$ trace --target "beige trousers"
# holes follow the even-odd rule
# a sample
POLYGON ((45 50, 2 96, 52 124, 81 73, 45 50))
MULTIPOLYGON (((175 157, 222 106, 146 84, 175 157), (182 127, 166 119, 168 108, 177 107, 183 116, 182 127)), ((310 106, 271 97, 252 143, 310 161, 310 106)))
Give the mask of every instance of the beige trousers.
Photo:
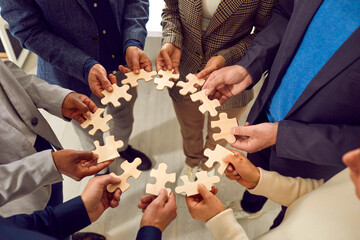
MULTIPOLYGON (((204 149, 209 148, 213 150, 217 143, 224 147, 227 145, 227 141, 222 139, 223 140, 216 141, 212 138, 212 134, 219 131, 219 128, 211 129, 211 121, 219 120, 219 116, 213 117, 209 116, 207 124, 207 128, 208 134, 206 137, 205 146, 203 139, 203 129, 204 125, 205 117, 198 109, 200 102, 192 102, 189 95, 186 95, 180 103, 173 102, 175 112, 177 116, 178 121, 180 125, 181 133, 183 141, 183 150, 186 157, 186 164, 192 167, 198 166, 201 162, 201 167, 204 171, 209 169, 203 164, 207 161, 207 157, 203 155, 204 149)), ((218 111, 219 113, 224 112, 228 114, 228 118, 236 118, 238 122, 241 116, 245 110, 246 106, 241 108, 226 110, 222 110, 218 111)))

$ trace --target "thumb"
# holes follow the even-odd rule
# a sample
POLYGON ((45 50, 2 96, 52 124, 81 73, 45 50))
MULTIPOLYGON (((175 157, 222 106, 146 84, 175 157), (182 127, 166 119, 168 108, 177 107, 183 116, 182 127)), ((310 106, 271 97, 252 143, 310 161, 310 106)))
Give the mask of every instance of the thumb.
POLYGON ((206 185, 200 184, 199 183, 198 188, 199 194, 201 195, 205 202, 207 202, 213 197, 215 196, 204 186, 206 185))
POLYGON ((75 151, 75 159, 79 161, 83 160, 90 161, 97 159, 98 156, 92 152, 90 151, 75 151))
POLYGON ((135 55, 133 56, 131 62, 132 60, 132 70, 135 71, 133 72, 137 74, 140 73, 140 68, 139 59, 137 55, 135 55))
POLYGON ((158 196, 157 197, 153 202, 155 202, 161 206, 164 206, 165 204, 168 200, 168 191, 167 193, 166 189, 161 189, 158 196))
POLYGON ((108 175, 99 176, 95 177, 95 179, 102 188, 104 188, 109 185, 112 184, 119 184, 121 181, 121 179, 111 174, 106 174, 108 175))
POLYGON ((231 133, 238 136, 251 136, 252 131, 252 127, 248 126, 237 126, 239 127, 234 127, 231 129, 231 133))
POLYGON ((73 99, 72 97, 72 102, 75 108, 79 110, 81 113, 85 114, 91 112, 91 111, 88 107, 80 98, 78 94, 76 94, 76 95, 73 99))
POLYGON ((198 78, 201 79, 205 78, 215 70, 216 70, 216 68, 212 66, 210 67, 206 67, 199 73, 197 75, 198 78))
POLYGON ((105 69, 103 73, 102 71, 99 77, 98 75, 98 80, 100 81, 102 88, 109 92, 112 92, 113 90, 113 88, 109 80, 106 75, 106 72, 105 69))

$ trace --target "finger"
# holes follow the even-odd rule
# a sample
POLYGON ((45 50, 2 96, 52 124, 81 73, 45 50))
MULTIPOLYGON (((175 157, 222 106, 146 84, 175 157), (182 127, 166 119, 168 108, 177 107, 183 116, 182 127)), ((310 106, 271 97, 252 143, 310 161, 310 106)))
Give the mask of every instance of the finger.
POLYGON ((118 188, 117 188, 114 193, 113 195, 112 193, 112 198, 109 205, 110 205, 111 208, 114 208, 118 206, 120 202, 121 190, 118 188))
POLYGON ((166 204, 166 206, 172 207, 176 207, 176 199, 175 194, 171 192, 168 198, 168 200, 166 204))
POLYGON ((97 183, 103 188, 104 188, 109 185, 112 184, 119 184, 121 181, 121 179, 117 177, 115 177, 111 175, 107 174, 107 175, 98 176, 94 178, 97 183))
POLYGON ((140 201, 143 203, 151 203, 156 197, 152 195, 147 195, 142 197, 141 196, 140 201))
POLYGON ((109 74, 109 79, 112 85, 115 84, 117 84, 117 80, 115 75, 111 74, 109 74))
POLYGON ((200 184, 199 183, 198 188, 199 194, 201 195, 205 202, 206 202, 210 199, 214 197, 214 195, 204 186, 206 185, 200 184))
MULTIPOLYGON (((84 95, 81 96, 81 101, 87 106, 90 111, 90 112, 95 113, 97 109, 97 107, 95 103, 88 97, 84 95)), ((86 117, 89 119, 91 119, 91 113, 90 116, 89 115, 88 117, 86 112, 86 117)))
POLYGON ((199 202, 199 200, 198 202, 194 196, 187 196, 185 197, 186 203, 189 209, 191 209, 195 207, 199 202))
POLYGON ((75 94, 75 95, 72 99, 72 103, 74 107, 75 108, 83 114, 85 114, 89 112, 90 110, 86 104, 80 99, 83 98, 80 94, 75 94))
POLYGON ((145 209, 151 204, 149 203, 139 203, 138 206, 139 209, 145 209))
POLYGON ((156 71, 158 72, 165 67, 163 59, 161 56, 161 54, 159 54, 159 55, 155 61, 156 71))
POLYGON ((172 70, 173 68, 173 66, 171 58, 167 50, 161 50, 160 53, 162 57, 164 62, 167 69, 168 70, 172 70))
POLYGON ((79 162, 82 161, 91 161, 97 158, 98 156, 93 153, 94 152, 88 151, 74 151, 74 159, 79 162))
POLYGON ((100 76, 98 76, 98 80, 100 81, 102 88, 103 89, 104 89, 109 92, 112 92, 113 90, 113 88, 109 80, 106 75, 106 72, 102 72, 100 76))
POLYGON ((159 204, 160 206, 164 206, 165 204, 168 200, 168 193, 165 189, 161 189, 158 196, 157 197, 153 202, 159 204))
POLYGON ((215 77, 214 71, 209 77, 205 83, 202 88, 202 90, 205 90, 205 94, 208 95, 209 95, 215 91, 217 87, 222 85, 224 84, 224 80, 223 79, 219 77, 215 77))
POLYGON ((208 77, 208 75, 212 73, 212 72, 216 70, 216 68, 214 67, 206 67, 208 68, 204 68, 201 72, 197 74, 197 77, 200 79, 207 77, 208 77))
POLYGON ((139 56, 136 54, 134 54, 131 58, 132 65, 132 69, 136 74, 140 73, 140 69, 139 56))
POLYGON ((251 126, 237 126, 239 127, 234 127, 231 129, 231 133, 238 136, 251 136, 253 131, 252 132, 253 127, 251 126))
POLYGON ((97 173, 102 170, 106 167, 110 165, 113 161, 108 161, 100 163, 99 163, 95 165, 90 166, 83 170, 86 175, 92 175, 97 173))
POLYGON ((131 69, 126 67, 122 65, 118 65, 120 66, 118 68, 121 72, 126 73, 132 72, 131 69))

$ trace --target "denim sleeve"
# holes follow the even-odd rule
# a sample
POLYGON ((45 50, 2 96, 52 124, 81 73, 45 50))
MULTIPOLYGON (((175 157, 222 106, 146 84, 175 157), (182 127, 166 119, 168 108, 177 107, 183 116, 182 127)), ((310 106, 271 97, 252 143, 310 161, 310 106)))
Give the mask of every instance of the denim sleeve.
POLYGON ((139 41, 137 40, 131 39, 127 41, 124 46, 123 52, 126 53, 126 49, 131 46, 135 46, 141 49, 142 51, 144 48, 143 44, 139 41))

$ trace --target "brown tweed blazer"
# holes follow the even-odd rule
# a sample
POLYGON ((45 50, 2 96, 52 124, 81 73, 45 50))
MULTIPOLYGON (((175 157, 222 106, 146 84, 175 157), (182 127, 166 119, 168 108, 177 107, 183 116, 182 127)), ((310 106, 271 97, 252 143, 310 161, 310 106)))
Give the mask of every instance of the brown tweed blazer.
MULTIPOLYGON (((219 5, 206 31, 202 31, 202 0, 165 0, 166 5, 163 10, 162 17, 162 25, 163 29, 162 38, 162 44, 171 43, 182 50, 181 60, 179 70, 181 75, 180 80, 185 81, 185 76, 189 73, 196 73, 202 70, 205 66, 207 62, 212 56, 219 55, 223 56, 226 61, 226 65, 233 65, 240 60, 250 46, 257 33, 262 30, 270 17, 271 10, 274 4, 278 0, 222 0, 219 5)), ((225 104, 224 109, 244 107, 253 97, 253 91, 251 90, 240 94, 229 101, 225 104)), ((179 102, 182 98, 178 91, 179 89, 175 87, 169 92, 174 101, 179 102)))

